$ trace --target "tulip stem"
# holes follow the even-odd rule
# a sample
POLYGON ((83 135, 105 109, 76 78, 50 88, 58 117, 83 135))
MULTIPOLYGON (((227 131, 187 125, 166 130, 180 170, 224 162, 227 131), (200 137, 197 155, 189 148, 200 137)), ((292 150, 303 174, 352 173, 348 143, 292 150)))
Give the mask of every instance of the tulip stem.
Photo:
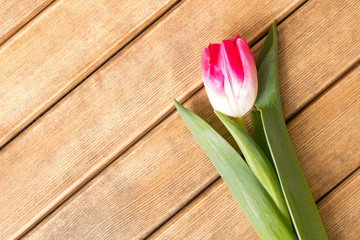
POLYGON ((239 126, 241 128, 247 132, 248 132, 247 128, 244 121, 242 117, 238 117, 236 118, 237 122, 237 123, 239 126))

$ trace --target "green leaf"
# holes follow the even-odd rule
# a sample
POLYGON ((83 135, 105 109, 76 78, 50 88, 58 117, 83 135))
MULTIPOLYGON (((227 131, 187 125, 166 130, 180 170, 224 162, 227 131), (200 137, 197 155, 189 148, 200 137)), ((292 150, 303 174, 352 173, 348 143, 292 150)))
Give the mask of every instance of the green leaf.
POLYGON ((261 113, 259 112, 251 112, 250 115, 252 123, 252 134, 255 141, 263 151, 273 166, 274 166, 274 164, 272 160, 272 158, 267 142, 265 134, 262 123, 261 117, 261 113))
POLYGON ((250 168, 262 185, 265 188, 276 204, 282 215, 286 220, 289 226, 291 226, 291 221, 287 206, 284 198, 278 178, 274 168, 270 161, 261 149, 248 133, 248 132, 241 128, 230 119, 223 114, 215 110, 216 114, 231 134, 237 143, 247 162, 250 168))
POLYGON ((276 22, 274 22, 262 48, 257 63, 259 87, 258 96, 254 106, 261 112, 263 126, 267 141, 273 160, 282 188, 285 199, 287 203, 292 220, 299 239, 327 239, 326 233, 310 190, 297 158, 289 136, 283 116, 281 106, 280 94, 278 82, 278 53, 276 27, 276 22))
POLYGON ((263 239, 296 239, 295 235, 279 211, 271 197, 266 191, 241 157, 237 151, 211 127, 199 117, 174 100, 175 105, 183 119, 198 142, 207 154, 219 173, 240 207, 258 234, 263 239))

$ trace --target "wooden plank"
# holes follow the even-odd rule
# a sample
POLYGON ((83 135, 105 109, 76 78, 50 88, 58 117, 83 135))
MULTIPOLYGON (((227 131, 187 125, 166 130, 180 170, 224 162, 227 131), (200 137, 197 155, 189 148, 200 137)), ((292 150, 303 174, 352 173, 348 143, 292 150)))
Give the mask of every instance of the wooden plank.
POLYGON ((126 0, 119 1, 97 0, 63 0, 55 3, 31 23, 3 45, 0 49, 0 146, 7 142, 12 137, 84 78, 143 29, 148 24, 159 16, 177 0, 157 1, 144 0, 129 4, 126 0))
MULTIPOLYGON (((360 67, 357 67, 352 73, 343 79, 317 101, 302 112, 287 125, 301 164, 315 199, 318 199, 343 179, 352 171, 360 166, 360 149, 358 145, 360 138, 360 130, 357 126, 360 113, 358 106, 352 103, 360 101, 360 67)), ((180 212, 151 237, 159 239, 204 239, 224 237, 226 239, 236 235, 238 239, 259 239, 221 179, 219 179, 215 184, 180 212)), ((331 230, 341 232, 340 228, 331 230)), ((346 203, 347 197, 343 196, 346 203)), ((333 220, 338 218, 332 216, 333 220)))
POLYGON ((324 1, 314 0, 305 4, 303 8, 289 18, 291 27, 284 26, 279 28, 279 54, 282 60, 281 65, 279 65, 279 77, 282 82, 280 86, 283 108, 286 118, 295 114, 299 108, 304 107, 309 101, 315 97, 325 88, 347 71, 353 65, 360 60, 360 30, 352 27, 352 21, 356 19, 360 19, 360 6, 356 0, 336 1, 324 1), (306 84, 294 84, 299 79, 306 79, 306 84), (348 49, 350 56, 346 56, 340 51, 348 49), (329 79, 329 81, 323 80, 324 79, 329 79), (340 65, 336 66, 338 62, 340 65))
MULTIPOLYGON (((285 0, 275 2, 270 0, 264 1, 262 5, 235 0, 224 3, 214 1, 186 1, 182 3, 159 23, 155 25, 143 35, 129 45, 108 63, 68 95, 45 115, 8 145, 0 153, 0 170, 1 181, 0 188, 3 193, 0 198, 0 209, 2 213, 0 217, 2 239, 10 235, 17 236, 25 231, 75 191, 108 164, 156 123, 161 118, 172 110, 171 97, 175 96, 182 100, 195 90, 194 86, 200 85, 199 57, 202 47, 211 42, 231 37, 238 33, 245 37, 251 42, 265 32, 274 17, 280 19, 302 2, 285 0)), ((145 227, 139 234, 144 234, 151 230, 145 227)), ((153 218, 152 223, 157 224, 157 220, 153 218)), ((128 234, 136 234, 130 230, 128 234)))
MULTIPOLYGON (((195 200, 190 206, 194 208, 189 211, 180 212, 176 219, 181 222, 177 223, 176 229, 170 223, 148 239, 169 239, 165 237, 171 237, 171 239, 181 239, 185 236, 189 239, 260 239, 252 227, 251 227, 242 211, 238 208, 230 193, 221 181, 217 181, 212 187, 202 194, 203 197, 195 200), (185 220, 191 223, 183 224, 185 220), (200 221, 205 223, 198 224, 200 221)), ((357 171, 352 177, 342 184, 333 192, 318 204, 320 214, 327 232, 329 239, 350 239, 357 240, 360 233, 359 228, 360 221, 358 214, 360 211, 360 192, 359 188, 360 180, 360 171, 357 171)), ((171 223, 173 223, 175 219, 171 219, 171 223)))
POLYGON ((319 203, 319 211, 321 215, 327 232, 330 239, 340 239, 355 240, 359 239, 360 233, 360 220, 359 216, 360 210, 360 170, 357 170, 352 176, 343 183, 333 192, 319 203))
POLYGON ((185 208, 172 218, 148 239, 167 239, 171 236, 171 239, 260 239, 248 221, 245 216, 232 197, 226 186, 220 178, 219 180, 192 202, 185 208), (191 221, 187 223, 186 221, 191 221))
POLYGON ((20 1, 6 0, 0 0, 0 45, 7 39, 17 31, 30 20, 46 7, 55 0, 24 0, 20 1))
MULTIPOLYGON (((30 233, 29 238, 70 238, 76 236, 83 238, 111 237, 140 238, 146 235, 179 210, 191 199, 219 176, 203 152, 198 146, 177 113, 168 118, 155 128, 133 147, 131 151, 117 159, 113 164, 61 206, 30 233)), ((348 11, 355 7, 348 3, 343 11, 337 11, 336 7, 328 8, 327 14, 338 14, 336 21, 323 23, 310 33, 318 38, 310 42, 299 39, 289 29, 302 33, 309 33, 308 24, 323 16, 319 13, 310 12, 310 16, 300 17, 315 6, 322 9, 318 2, 305 5, 292 16, 287 19, 279 28, 279 41, 292 43, 302 50, 292 57, 299 61, 291 61, 293 65, 286 67, 302 71, 297 74, 298 78, 288 82, 290 78, 284 78, 286 70, 282 67, 281 84, 290 85, 297 90, 281 88, 286 91, 292 91, 293 95, 302 96, 303 99, 293 98, 286 94, 285 105, 308 98, 308 92, 302 90, 302 86, 306 86, 317 80, 319 86, 327 85, 337 77, 338 73, 348 66, 348 62, 343 61, 353 49, 354 43, 350 42, 348 47, 344 47, 338 51, 328 52, 323 50, 337 43, 338 35, 346 27, 353 24, 342 26, 344 22, 350 22, 352 18, 348 11), (325 78, 315 78, 322 75, 324 68, 313 68, 319 62, 326 63, 327 68, 337 68, 333 75, 329 75, 325 78), (308 58, 307 68, 302 68, 296 65, 305 63, 300 60, 307 58, 307 54, 313 50, 318 58, 308 58), (314 78, 309 78, 306 73, 312 71, 314 78), (340 53, 345 55, 335 59, 340 53), (294 26, 300 27, 295 30, 294 26)), ((341 178, 358 164, 354 159, 335 158, 333 167, 334 171, 324 171, 320 168, 316 168, 323 177, 318 184, 322 184, 323 189, 315 188, 314 196, 320 196, 333 187, 341 178)), ((187 101, 186 106, 198 113, 218 129, 223 131, 214 115, 203 90, 187 101)), ((306 139, 321 132, 310 128, 296 129, 295 119, 290 125, 292 137, 300 131, 307 130, 302 136, 306 139)), ((284 65, 289 56, 286 52, 288 47, 282 48, 288 44, 282 43, 280 49, 280 66, 284 65)), ((325 126, 322 119, 323 114, 315 111, 313 106, 312 115, 316 116, 315 127, 325 126)), ((329 121, 341 120, 334 127, 343 125, 342 116, 334 115, 326 121, 331 128, 329 121)), ((305 164, 316 164, 320 167, 324 158, 320 158, 314 163, 301 159, 304 168, 309 171, 305 164)), ((352 33, 344 36, 341 42, 349 42, 352 38, 352 33)), ((333 112, 332 106, 328 106, 324 111, 333 112)), ((346 91, 344 101, 350 101, 346 91)), ((337 149, 338 145, 334 145, 329 149, 337 149)), ((313 189, 316 182, 310 183, 313 189)), ((187 223, 192 226, 193 219, 187 223)), ((298 150, 303 148, 296 144, 298 150)), ((306 143, 308 148, 312 143, 306 143)), ((236 213, 233 208, 230 213, 236 213)), ((358 94, 354 91, 351 96, 358 94)), ((348 128, 344 125, 341 130, 348 128)), ((298 120, 297 124, 304 124, 298 120)), ((302 158, 306 157, 299 152, 302 158)), ((338 98, 332 101, 338 102, 338 98)), ((342 112, 340 108, 336 110, 342 112)), ((337 144, 341 145, 341 140, 337 144)))

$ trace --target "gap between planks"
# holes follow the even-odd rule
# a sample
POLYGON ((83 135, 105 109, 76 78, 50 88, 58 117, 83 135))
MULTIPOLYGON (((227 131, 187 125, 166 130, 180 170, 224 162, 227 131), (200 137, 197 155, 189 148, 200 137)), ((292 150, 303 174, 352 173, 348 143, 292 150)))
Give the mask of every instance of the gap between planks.
MULTIPOLYGON (((90 177, 95 173, 98 171, 94 171, 96 172, 89 171, 90 177)), ((280 17, 282 17, 282 16, 284 13, 285 12, 281 12, 279 13, 278 18, 280 14, 280 17)), ((289 8, 285 8, 285 10, 283 11, 290 9, 292 9, 290 8, 294 6, 292 4, 289 8)), ((101 163, 97 169, 101 169, 102 168, 101 163)), ((57 201, 62 198, 60 197, 59 197, 55 199, 57 201)), ((160 113, 162 114, 165 112, 160 113)), ((76 183, 78 183, 77 181, 76 183)), ((269 24, 270 26, 270 23, 269 24)), ((265 29, 264 30, 265 32, 265 29)), ((111 159, 110 160, 111 162, 111 159)))
MULTIPOLYGON (((21 234, 19 238, 23 238, 37 226, 42 221, 52 213, 57 210, 60 206, 78 192, 91 181, 97 177, 101 172, 112 164, 116 160, 120 157, 128 152, 136 143, 140 141, 151 131, 163 122, 172 115, 175 111, 175 107, 171 106, 162 116, 160 116, 156 122, 143 132, 119 153, 112 158, 108 163, 101 168, 92 176, 79 185, 79 188, 78 188, 64 199, 53 209, 45 215, 41 219, 25 232, 21 234)), ((150 28, 155 22, 159 20, 164 16, 170 13, 173 8, 183 0, 179 0, 171 6, 167 11, 162 14, 146 27, 127 43, 110 57, 102 64, 93 71, 85 78, 75 86, 68 92, 52 105, 42 113, 27 126, 23 129, 15 136, 4 146, 0 148, 0 150, 8 144, 29 127, 47 112, 68 95, 93 74, 109 61, 122 50, 130 44, 134 40, 150 28)), ((305 0, 305 1, 296 6, 283 16, 280 16, 277 24, 278 26, 286 20, 289 16, 295 12, 305 4, 309 0, 305 0)), ((202 82, 197 86, 195 86, 191 92, 187 93, 180 102, 184 103, 197 93, 202 90, 204 86, 203 86, 202 82)), ((257 44, 261 41, 263 41, 267 34, 267 31, 261 33, 251 41, 248 43, 251 48, 257 44)), ((199 195, 213 184, 212 183, 203 190, 197 195, 199 195)), ((188 203, 181 208, 183 208, 194 199, 190 199, 188 203)), ((212 181, 215 183, 220 177, 212 181)), ((267 30, 269 29, 271 23, 269 23, 267 30)), ((163 224, 162 223, 158 228, 163 224)), ((167 222, 168 220, 164 221, 167 222)))
MULTIPOLYGON (((199 194, 195 197, 178 211, 174 214, 164 223, 147 236, 147 238, 153 239, 159 236, 179 220, 188 212, 196 208, 198 204, 204 201, 209 194, 216 192, 218 187, 224 184, 219 176, 212 184, 207 187, 199 194)), ((321 96, 319 96, 314 100, 308 104, 308 108, 309 107, 316 104, 317 100, 322 99, 320 104, 324 104, 324 99, 329 99, 329 96, 336 96, 336 90, 343 88, 348 85, 352 82, 354 84, 359 73, 359 64, 355 64, 353 67, 333 84, 324 91, 322 92, 321 96)), ((358 164, 354 169, 349 172, 341 179, 330 189, 326 192, 321 195, 316 196, 316 203, 318 204, 324 200, 341 186, 350 178, 357 173, 360 168, 358 164)), ((296 118, 292 117, 291 120, 287 120, 287 124, 294 120, 296 118)), ((298 112, 295 116, 299 116, 302 114, 298 112)), ((226 201, 224 197, 223 201, 226 201)), ((215 208, 213 211, 217 211, 215 208)), ((303 109, 299 111, 304 111, 303 109)), ((351 109, 354 111, 354 108, 351 109)))
MULTIPOLYGON (((74 69, 77 71, 75 76, 70 76, 71 79, 64 85, 59 86, 60 90, 53 91, 43 102, 46 103, 36 103, 37 105, 27 106, 36 109, 26 115, 22 115, 23 119, 16 119, 12 121, 16 123, 13 127, 13 125, 5 127, 3 135, 0 135, 0 151, 13 141, 17 137, 28 128, 42 116, 51 109, 66 96, 108 62, 112 58, 150 27, 160 18, 182 1, 180 0, 170 0, 163 4, 165 5, 160 6, 153 12, 127 33, 124 38, 119 38, 116 43, 111 43, 112 45, 107 48, 103 53, 92 57, 95 58, 86 66, 84 66, 79 73, 79 69, 74 69)), ((57 5, 62 3, 65 0, 60 0, 50 6, 53 6, 51 8, 47 8, 47 10, 55 9, 57 5)), ((18 35, 27 30, 30 26, 17 31, 18 35)), ((42 15, 36 15, 40 17, 45 15, 45 11, 42 11, 42 15)), ((15 35, 14 37, 10 38, 8 42, 14 41, 15 35)), ((31 96, 35 99, 39 96, 31 96)), ((29 88, 29 86, 22 86, 25 88, 29 88)), ((32 101, 24 101, 27 103, 32 101)))
MULTIPOLYGON (((208 192, 210 193, 214 186, 219 185, 221 180, 221 176, 219 176, 214 180, 202 190, 200 191, 183 206, 158 226, 150 233, 144 239, 151 239, 155 233, 161 229, 175 216, 179 214, 191 205, 195 206, 200 196, 208 192)), ((332 83, 321 91, 319 94, 310 100, 305 105, 292 115, 291 114, 287 120, 286 118, 286 125, 289 123, 304 111, 308 107, 316 103, 316 101, 333 88, 344 78, 352 72, 359 64, 358 62, 345 71, 343 74, 332 83)), ((319 198, 316 202, 317 204, 329 195, 339 186, 348 179, 354 174, 355 174, 359 167, 357 167, 340 181, 333 187, 319 198)), ((185 100, 182 104, 186 103, 194 94, 185 100)), ((197 92, 201 90, 204 87, 201 87, 197 92)))
MULTIPOLYGON (((65 214, 64 211, 62 211, 62 215, 66 214, 65 215, 68 213, 68 211, 65 211, 65 214)), ((59 221, 59 216, 58 215, 56 215, 52 217, 56 217, 59 221)), ((90 186, 90 188, 93 188, 93 186, 90 186)), ((73 206, 71 207, 69 208, 71 208, 75 207, 73 206)), ((83 197, 85 196, 82 196, 83 200, 84 198, 83 197)), ((69 224, 71 225, 70 221, 69 224)), ((64 219, 64 220, 68 221, 65 219, 64 219)), ((114 221, 116 220, 114 219, 113 219, 114 221)), ((76 202, 76 197, 75 200, 76 202)), ((61 230, 60 233, 61 235, 61 230)), ((126 164, 125 162, 124 164, 126 164)), ((77 197, 79 197, 78 195, 77 197)), ((80 212, 82 212, 81 210, 80 212)), ((51 225, 53 225, 52 223, 51 225)), ((203 96, 204 98, 204 95, 203 96)), ((146 148, 145 149, 146 151, 146 148)), ((86 195, 89 196, 87 198, 90 196, 86 195)), ((83 217, 83 214, 82 215, 83 217)), ((85 215, 86 217, 86 214, 85 215)))
MULTIPOLYGON (((346 216, 341 216, 341 210, 339 215, 333 215, 340 210, 335 207, 326 211, 322 210, 331 207, 327 204, 335 198, 346 198, 348 195, 338 195, 350 185, 354 185, 353 188, 349 189, 349 193, 356 191, 355 186, 353 181, 359 177, 360 169, 358 166, 352 173, 342 180, 338 187, 324 198, 319 199, 316 201, 319 212, 320 213, 327 231, 329 239, 339 239, 333 235, 343 235, 341 239, 358 239, 356 238, 349 238, 349 235, 354 236, 358 230, 350 228, 337 228, 331 227, 328 225, 346 225, 349 223, 356 226, 356 221, 352 223, 351 218, 355 216, 344 213, 342 214, 346 216), (335 221, 327 219, 329 214, 332 214, 337 220, 335 221), (346 234, 342 233, 346 231, 346 234)), ((162 232, 157 232, 153 235, 145 239, 165 239, 161 234, 167 231, 175 224, 188 214, 193 214, 190 212, 196 208, 200 208, 204 210, 203 204, 207 205, 209 198, 215 198, 211 195, 217 195, 217 198, 221 197, 224 195, 219 196, 219 192, 224 192, 224 187, 223 182, 219 180, 214 183, 211 188, 207 189, 203 194, 202 198, 197 199, 181 213, 177 216, 177 220, 175 220, 167 226, 161 227, 162 232)), ((250 236, 255 239, 259 238, 241 211, 241 213, 233 213, 238 217, 229 221, 241 221, 240 224, 244 226, 244 231, 249 232, 250 230, 250 236)), ((237 205, 230 202, 231 207, 238 207, 237 205)), ((231 231, 231 226, 225 229, 226 232, 231 231)), ((340 204, 343 205, 344 201, 342 202, 336 201, 336 205, 340 204)), ((350 205, 345 209, 350 209, 354 206, 350 205)), ((235 222, 238 226, 240 222, 235 222)), ((242 238, 244 233, 241 231, 242 238)), ((227 210, 224 214, 228 214, 227 210)), ((221 230, 217 229, 220 233, 221 230)), ((360 209, 354 209, 358 211, 360 209)), ((354 214, 354 210, 351 210, 354 214)), ((174 239, 177 239, 174 235, 174 239)), ((239 233, 235 230, 234 232, 239 233)))
MULTIPOLYGON (((13 36, 27 26, 32 20, 36 18, 44 12, 49 6, 53 4, 56 0, 48 0, 46 1, 45 1, 34 9, 29 13, 28 13, 16 23, 7 30, 4 34, 5 35, 0 36, 0 47, 13 36)), ((4 21, 4 19, 1 20, 4 21)))
POLYGON ((325 228, 328 229, 328 233, 329 239, 351 239, 358 240, 360 233, 358 212, 360 211, 359 204, 360 194, 359 190, 360 176, 360 166, 352 174, 342 181, 340 185, 332 192, 324 198, 319 201, 318 206, 320 213, 324 219, 325 228), (350 215, 352 218, 351 220, 349 217, 350 215), (335 231, 331 230, 335 229, 335 231))
MULTIPOLYGON (((0 151, 3 149, 27 129, 48 112, 56 105, 60 102, 73 91, 90 77, 102 67, 110 61, 114 56, 118 54, 125 48, 133 41, 136 39, 148 29, 156 22, 165 15, 173 8, 183 0, 178 0, 171 5, 162 13, 151 22, 142 29, 140 30, 138 34, 137 34, 128 41, 124 43, 124 45, 117 50, 112 54, 103 62, 92 71, 85 77, 66 92, 56 100, 48 107, 43 111, 38 114, 35 118, 23 127, 17 132, 15 132, 13 136, 7 141, 2 145, 0 147, 0 151)), ((52 2, 56 1, 58 0, 55 0, 52 2)))
MULTIPOLYGON (((27 124, 19 131, 12 137, 0 147, 0 151, 1 151, 21 134, 39 119, 52 109, 56 105, 72 92, 102 67, 106 64, 116 55, 129 45, 132 42, 140 36, 152 26, 160 19, 169 13, 183 0, 177 0, 172 3, 160 9, 155 13, 152 14, 156 17, 150 17, 150 22, 146 24, 146 21, 143 28, 140 27, 139 32, 132 37, 127 41, 117 50, 107 58, 101 63, 85 77, 81 81, 75 85, 62 96, 59 96, 59 99, 56 100, 48 107, 27 124)), ((53 209, 49 209, 42 217, 23 229, 21 229, 14 235, 18 235, 13 238, 21 238, 36 225, 36 224, 53 211, 53 209)), ((78 185, 81 186, 88 182, 106 167, 106 165, 99 167, 99 171, 91 175, 89 179, 86 179, 78 185)), ((31 20, 38 16, 46 10, 51 4, 49 4, 31 19, 31 20)), ((72 195, 71 193, 63 199, 59 198, 58 201, 60 204, 72 195)), ((144 134, 152 129, 151 125, 148 130, 146 130, 144 134)), ((21 30, 23 28, 19 28, 13 35, 21 30)), ((62 0, 54 0, 50 3, 57 1, 58 2, 62 0)), ((137 136, 140 138, 133 140, 136 141, 143 136, 137 136)), ((0 43, 0 47, 5 42, 5 41, 0 43)), ((114 158, 118 158, 115 155, 114 158)), ((111 163, 114 160, 110 160, 111 163)), ((30 21, 26 22, 29 23, 30 21)))

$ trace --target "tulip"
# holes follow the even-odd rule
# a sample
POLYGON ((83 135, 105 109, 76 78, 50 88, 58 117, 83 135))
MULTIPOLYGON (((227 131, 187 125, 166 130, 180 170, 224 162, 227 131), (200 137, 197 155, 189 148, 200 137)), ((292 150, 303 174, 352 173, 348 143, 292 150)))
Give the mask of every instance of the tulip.
POLYGON ((256 65, 252 54, 246 40, 236 35, 234 39, 223 40, 221 44, 211 44, 203 50, 201 57, 201 65, 204 85, 210 101, 214 109, 226 115, 238 118, 240 118, 252 108, 256 99, 258 86, 256 65))

